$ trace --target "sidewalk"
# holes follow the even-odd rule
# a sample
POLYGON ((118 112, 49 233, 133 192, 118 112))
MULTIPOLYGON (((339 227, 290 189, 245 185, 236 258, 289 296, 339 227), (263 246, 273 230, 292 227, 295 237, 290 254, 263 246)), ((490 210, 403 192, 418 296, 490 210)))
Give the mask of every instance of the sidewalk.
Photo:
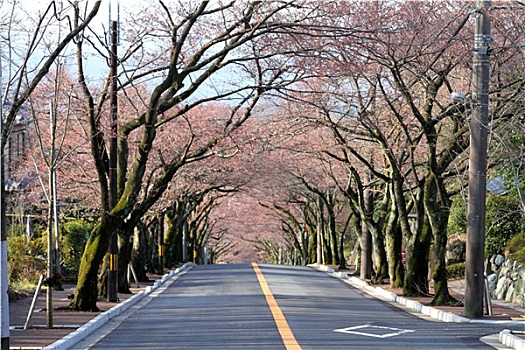
POLYGON ((29 310, 33 297, 13 301, 9 303, 10 325, 10 349, 22 349, 26 350, 47 348, 54 349, 67 349, 69 343, 73 343, 92 332, 102 324, 119 314, 127 308, 154 290, 170 277, 181 272, 192 264, 188 264, 176 270, 164 275, 150 275, 150 282, 140 282, 138 287, 133 283, 131 290, 133 294, 118 294, 119 303, 111 303, 104 301, 97 302, 100 312, 88 312, 72 311, 68 309, 70 302, 68 295, 73 294, 76 285, 68 284, 63 285, 64 291, 53 291, 53 328, 49 329, 46 326, 47 317, 46 306, 46 294, 45 289, 40 293, 28 329, 24 329, 29 310), (73 333, 85 333, 77 336, 73 333))
MULTIPOLYGON (((31 320, 29 329, 23 330, 25 324, 30 306, 33 298, 27 298, 11 302, 9 306, 10 320, 10 349, 38 349, 51 344, 65 336, 89 321, 103 312, 118 304, 99 301, 96 305, 102 310, 99 312, 79 312, 66 310, 70 302, 66 296, 74 292, 75 285, 64 284, 64 291, 53 291, 53 329, 46 329, 47 312, 46 311, 46 292, 44 288, 40 294, 31 320)), ((146 286, 153 285, 153 281, 140 284, 141 289, 131 288, 133 294, 118 294, 118 297, 121 302, 136 294, 139 290, 144 290, 146 286)))

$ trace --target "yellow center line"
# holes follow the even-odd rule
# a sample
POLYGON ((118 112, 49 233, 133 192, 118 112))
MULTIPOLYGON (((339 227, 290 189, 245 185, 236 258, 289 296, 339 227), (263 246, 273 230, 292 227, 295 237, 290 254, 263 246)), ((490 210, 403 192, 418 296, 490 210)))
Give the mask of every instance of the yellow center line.
POLYGON ((272 294, 267 282, 264 276, 258 266, 257 263, 253 262, 252 265, 255 272, 264 295, 265 295, 267 302, 272 313, 273 317, 286 349, 291 350, 301 350, 301 348, 294 336, 281 310, 272 294))

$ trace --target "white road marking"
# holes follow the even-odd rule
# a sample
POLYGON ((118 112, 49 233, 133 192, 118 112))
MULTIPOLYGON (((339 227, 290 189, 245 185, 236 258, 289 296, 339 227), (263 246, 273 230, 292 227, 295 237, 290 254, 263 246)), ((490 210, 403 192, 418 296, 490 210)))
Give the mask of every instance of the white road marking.
POLYGON ((379 326, 375 326, 367 324, 363 325, 334 330, 336 332, 352 334, 360 335, 378 338, 387 338, 397 336, 406 333, 416 332, 413 330, 401 329, 389 327, 379 326), (370 332, 366 332, 366 329, 370 329, 370 332), (382 334, 377 334, 378 332, 382 334))

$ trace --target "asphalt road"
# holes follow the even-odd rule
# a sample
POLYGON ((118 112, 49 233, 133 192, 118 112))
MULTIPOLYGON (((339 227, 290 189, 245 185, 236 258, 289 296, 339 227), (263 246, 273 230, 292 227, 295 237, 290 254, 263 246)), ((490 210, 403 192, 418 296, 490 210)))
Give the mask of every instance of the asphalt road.
POLYGON ((493 349, 479 339, 485 335, 498 333, 504 327, 490 324, 444 323, 421 318, 386 303, 362 294, 340 280, 308 268, 276 265, 200 265, 193 269, 106 325, 89 338, 77 345, 75 349, 197 349, 379 349, 493 349))

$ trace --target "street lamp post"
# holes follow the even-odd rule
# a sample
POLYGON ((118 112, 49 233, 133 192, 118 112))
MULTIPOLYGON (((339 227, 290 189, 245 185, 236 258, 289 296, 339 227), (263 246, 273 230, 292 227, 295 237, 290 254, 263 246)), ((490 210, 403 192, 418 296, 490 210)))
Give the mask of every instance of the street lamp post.
POLYGON ((486 197, 487 144, 488 126, 489 59, 490 49, 489 44, 491 40, 490 33, 490 23, 487 12, 491 5, 491 1, 485 1, 477 0, 477 17, 475 27, 475 37, 472 85, 473 83, 472 111, 470 123, 470 144, 467 225, 466 261, 465 272, 466 283, 464 303, 464 313, 467 318, 481 318, 483 314, 484 270, 484 253, 486 197))

